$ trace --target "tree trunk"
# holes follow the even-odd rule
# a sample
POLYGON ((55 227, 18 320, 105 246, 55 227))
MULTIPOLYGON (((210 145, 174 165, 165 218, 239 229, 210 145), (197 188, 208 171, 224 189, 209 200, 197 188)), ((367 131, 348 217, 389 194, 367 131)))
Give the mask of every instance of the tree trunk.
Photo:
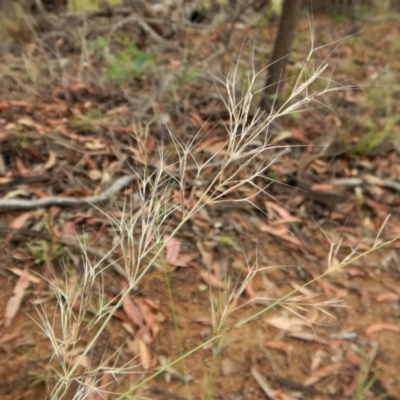
POLYGON ((284 77, 285 68, 287 61, 287 57, 290 52, 297 20, 301 8, 302 0, 283 0, 282 11, 278 31, 274 44, 274 48, 268 69, 268 74, 260 105, 261 109, 270 109, 272 102, 276 96, 277 97, 282 87, 282 80, 284 77))

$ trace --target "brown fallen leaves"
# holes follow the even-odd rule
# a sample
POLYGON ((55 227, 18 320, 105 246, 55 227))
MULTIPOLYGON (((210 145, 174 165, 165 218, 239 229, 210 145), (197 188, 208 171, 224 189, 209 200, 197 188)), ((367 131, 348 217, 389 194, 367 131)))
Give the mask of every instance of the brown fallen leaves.
POLYGON ((23 298, 25 294, 26 289, 30 286, 31 282, 29 278, 29 272, 27 268, 25 268, 19 278, 14 288, 12 295, 8 301, 5 312, 4 317, 4 325, 7 329, 10 327, 13 319, 17 313, 20 307, 23 298))
MULTIPOLYGON (((139 357, 142 366, 144 370, 154 369, 157 364, 157 359, 153 355, 149 346, 154 340, 160 331, 160 327, 155 314, 157 307, 149 300, 139 296, 132 297, 130 296, 126 296, 123 302, 122 307, 125 316, 119 314, 119 317, 125 320, 124 328, 134 337, 127 341, 128 348, 130 352, 139 357)), ((121 283, 122 294, 126 292, 128 286, 127 282, 123 281, 121 283)))

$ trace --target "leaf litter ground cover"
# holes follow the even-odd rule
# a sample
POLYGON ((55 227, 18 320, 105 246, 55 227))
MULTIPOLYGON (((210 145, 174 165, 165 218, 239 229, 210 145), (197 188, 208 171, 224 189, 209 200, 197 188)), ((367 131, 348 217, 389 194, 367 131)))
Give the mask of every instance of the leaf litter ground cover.
MULTIPOLYGON (((381 225, 386 226, 380 236, 389 241, 399 235, 398 128, 390 119, 397 111, 398 87, 393 83, 379 103, 371 81, 388 82, 399 61, 388 57, 400 33, 398 24, 337 22, 323 17, 314 18, 316 45, 338 41, 356 29, 364 31, 334 49, 325 46, 316 55, 316 65, 328 56, 336 81, 350 83, 354 91, 332 92, 321 99, 331 108, 316 108, 278 121, 270 141, 277 147, 239 172, 238 179, 245 179, 264 162, 271 165, 266 172, 268 181, 237 187, 233 181, 222 202, 200 210, 170 239, 184 212, 194 206, 214 177, 224 157, 213 158, 198 179, 196 163, 217 153, 225 140, 229 118, 208 70, 218 77, 234 67, 241 50, 239 69, 245 75, 253 45, 241 47, 244 35, 258 43, 265 43, 266 28, 243 27, 233 30, 230 51, 238 57, 231 59, 224 50, 223 26, 203 30, 188 26, 167 50, 148 44, 157 61, 146 72, 140 71, 128 82, 111 80, 125 64, 102 60, 99 42, 83 64, 80 46, 70 40, 62 61, 39 43, 25 44, 21 49, 29 56, 22 69, 22 57, 13 53, 1 54, 8 67, 1 70, 4 87, 0 104, 1 168, 0 188, 3 200, 28 199, 88 198, 101 200, 92 207, 64 204, 2 213, 1 229, 3 241, 0 306, 3 311, 0 342, 0 392, 2 399, 45 398, 60 371, 78 363, 85 383, 71 385, 63 398, 72 398, 83 386, 97 389, 86 398, 112 398, 145 380, 151 371, 166 367, 164 372, 135 391, 136 398, 194 398, 290 399, 395 398, 400 393, 398 340, 399 334, 398 242, 370 254, 302 288, 306 283, 340 264, 347 255, 365 252, 374 244, 381 225), (166 198, 161 243, 169 242, 135 289, 124 299, 89 353, 82 356, 96 332, 77 320, 98 326, 106 317, 92 318, 105 303, 116 304, 127 289, 125 263, 142 255, 126 253, 115 241, 120 235, 118 221, 144 214, 140 204, 144 200, 149 214, 157 200, 166 198), (103 281, 95 284, 91 297, 83 291, 82 272, 103 259, 103 281), (192 140, 194 146, 185 177, 179 176, 179 146, 192 140), (66 323, 69 337, 62 337, 61 323, 68 320, 57 305, 65 301, 63 293, 75 299, 68 311, 76 316, 66 323), (222 341, 208 342, 227 308, 236 310, 227 318, 222 341), (289 299, 236 330, 236 324, 293 292, 289 299), (100 197, 123 175, 132 179, 106 198, 100 197), (367 135, 391 130, 370 148, 367 135), (167 368, 168 363, 200 345, 198 352, 167 368), (167 175, 156 177, 164 154, 168 156, 167 175), (60 341, 51 345, 46 327, 46 318, 60 341), (89 301, 86 314, 79 316, 80 304, 89 301), (173 181, 185 178, 185 193, 173 181), (121 375, 110 374, 111 367, 120 367, 121 375), (234 202, 239 198, 250 198, 252 203, 234 202), (167 184, 157 190, 156 179, 167 184), (175 133, 172 141, 165 124, 175 133), (228 298, 235 289, 241 296, 228 298), (288 145, 287 152, 276 157, 288 145)), ((309 21, 300 21, 296 49, 309 43, 309 21)), ((268 57, 255 50, 254 67, 263 68, 268 57)), ((293 56, 292 74, 306 57, 306 53, 293 56)), ((142 237, 145 222, 135 225, 131 237, 142 237)), ((122 34, 110 44, 123 51, 122 34)), ((149 262, 157 253, 157 245, 142 259, 149 262)), ((268 24, 268 37, 274 37, 275 24, 268 24)))

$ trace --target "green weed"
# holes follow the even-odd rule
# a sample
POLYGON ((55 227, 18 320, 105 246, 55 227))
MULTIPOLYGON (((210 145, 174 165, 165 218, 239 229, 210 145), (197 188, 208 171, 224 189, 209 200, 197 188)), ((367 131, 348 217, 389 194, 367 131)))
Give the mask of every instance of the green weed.
POLYGON ((362 123, 367 129, 366 133, 361 136, 354 148, 355 153, 368 154, 376 148, 383 142, 388 139, 393 139, 396 132, 396 128, 400 122, 400 117, 397 112, 397 102, 394 100, 399 96, 400 90, 400 86, 396 79, 396 74, 392 71, 388 70, 381 76, 375 80, 374 84, 365 89, 366 107, 368 111, 364 116, 362 123))
POLYGON ((102 52, 102 58, 106 61, 107 69, 105 74, 107 78, 119 84, 121 84, 129 80, 141 78, 149 64, 154 64, 156 59, 154 54, 140 50, 134 41, 125 37, 123 39, 121 44, 125 47, 121 50, 118 50, 112 53, 106 51, 107 41, 102 37, 98 37, 96 40, 96 45, 102 52))

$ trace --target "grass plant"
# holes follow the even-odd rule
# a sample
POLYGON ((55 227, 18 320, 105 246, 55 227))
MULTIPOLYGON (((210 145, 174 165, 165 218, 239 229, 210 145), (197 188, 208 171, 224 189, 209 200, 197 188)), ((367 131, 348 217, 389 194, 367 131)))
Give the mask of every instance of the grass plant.
MULTIPOLYGON (((223 99, 229 118, 225 144, 206 160, 196 152, 196 146, 201 142, 197 134, 187 141, 182 140, 170 128, 166 128, 174 145, 176 158, 171 161, 160 145, 158 167, 151 171, 144 168, 142 172, 131 168, 139 183, 136 198, 140 203, 139 212, 131 199, 127 198, 119 219, 100 209, 110 220, 115 228, 115 240, 110 254, 119 249, 121 253, 127 279, 127 286, 116 299, 108 300, 105 282, 105 275, 111 266, 106 255, 93 264, 88 257, 84 257, 83 272, 79 279, 54 280, 49 282, 56 296, 60 326, 56 326, 55 321, 44 309, 38 309, 43 332, 50 340, 54 353, 53 357, 58 360, 57 377, 48 399, 55 400, 70 398, 82 400, 108 393, 115 399, 134 399, 138 390, 164 372, 185 360, 201 349, 213 343, 221 344, 226 335, 233 330, 239 329, 277 306, 285 307, 298 315, 302 313, 303 307, 299 289, 295 289, 245 318, 232 323, 239 300, 249 282, 262 269, 257 264, 251 267, 244 280, 230 286, 225 301, 211 301, 212 335, 201 344, 187 351, 181 348, 179 357, 167 363, 155 371, 150 371, 144 376, 140 375, 139 361, 135 359, 122 365, 118 361, 118 352, 110 355, 106 352, 100 362, 95 362, 92 356, 93 350, 116 312, 150 270, 159 264, 170 241, 178 235, 186 223, 204 208, 228 201, 252 203, 253 197, 260 193, 268 194, 268 186, 273 182, 265 178, 265 171, 288 150, 285 146, 271 144, 270 126, 278 118, 300 112, 316 103, 319 107, 319 98, 328 92, 344 89, 322 76, 328 65, 324 63, 313 67, 312 75, 308 72, 312 56, 317 49, 312 46, 310 53, 290 94, 284 103, 267 114, 258 109, 255 114, 251 114, 252 103, 262 89, 256 88, 264 70, 257 72, 251 68, 246 90, 238 97, 238 65, 228 77, 215 77, 216 87, 223 99), (128 390, 119 393, 115 391, 116 384, 122 377, 137 374, 137 378, 128 390), (217 163, 220 168, 204 188, 202 183, 208 167, 217 163), (245 186, 253 188, 252 195, 232 198, 230 194, 239 192, 245 186), (310 92, 309 87, 320 78, 327 84, 318 92, 310 92), (188 167, 194 168, 194 181, 188 182, 188 167), (174 191, 180 192, 180 203, 173 202, 174 191), (111 376, 111 381, 102 381, 105 375, 111 376), (175 226, 170 233, 171 220, 175 221, 175 226), (247 169, 253 171, 246 176, 242 172, 247 169), (181 215, 180 221, 175 220, 176 212, 181 215), (266 185, 260 186, 257 182, 264 181, 266 185), (195 188, 202 187, 201 195, 195 188)), ((338 263, 333 261, 337 257, 338 243, 332 243, 326 271, 316 278, 303 285, 302 288, 331 273, 343 268, 373 251, 387 244, 378 239, 369 250, 359 254, 356 249, 338 263)), ((334 301, 314 305, 321 309, 337 305, 334 301)), ((168 292, 173 310, 173 288, 169 287, 168 292)), ((139 144, 142 149, 146 149, 145 143, 139 144)))

